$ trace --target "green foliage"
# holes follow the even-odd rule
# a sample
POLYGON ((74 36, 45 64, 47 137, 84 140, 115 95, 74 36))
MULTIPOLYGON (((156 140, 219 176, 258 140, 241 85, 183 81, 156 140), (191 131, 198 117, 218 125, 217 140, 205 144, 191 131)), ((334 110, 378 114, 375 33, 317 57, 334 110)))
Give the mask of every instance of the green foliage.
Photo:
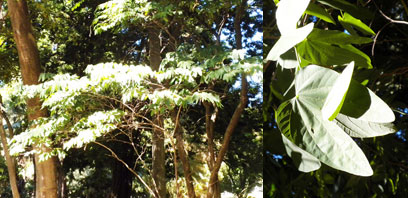
POLYGON ((371 61, 369 57, 365 54, 350 44, 360 44, 367 43, 373 41, 369 38, 359 37, 350 36, 343 32, 317 29, 313 29, 313 31, 308 35, 307 39, 303 41, 296 46, 296 49, 303 62, 300 63, 304 66, 312 63, 315 64, 325 66, 335 66, 344 65, 354 61, 356 66, 360 68, 372 68, 371 61))
MULTIPOLYGON (((163 61, 161 71, 153 72, 149 66, 135 65, 125 65, 114 63, 103 63, 96 65, 89 65, 85 71, 86 76, 80 78, 76 75, 62 74, 54 75, 52 79, 38 85, 33 85, 25 87, 24 95, 17 96, 30 98, 39 95, 43 102, 43 108, 47 108, 50 112, 50 116, 32 123, 33 127, 14 137, 11 149, 14 154, 21 152, 28 146, 35 144, 42 144, 51 145, 55 148, 51 155, 65 156, 63 150, 68 150, 72 148, 79 148, 116 129, 121 123, 125 121, 125 117, 133 112, 135 104, 143 104, 142 111, 152 114, 168 112, 178 106, 186 107, 204 102, 208 102, 222 108, 220 97, 217 93, 207 91, 203 84, 216 81, 232 82, 242 72, 250 74, 260 70, 260 65, 256 59, 247 59, 242 56, 237 56, 235 51, 218 53, 207 58, 199 53, 208 53, 208 51, 192 50, 196 52, 191 55, 186 52, 176 53, 169 53, 163 61), (169 83, 166 87, 160 85, 158 89, 151 89, 155 83, 169 83), (121 104, 122 108, 116 109, 115 105, 108 107, 112 103, 121 104), (227 64, 223 64, 227 60, 231 61, 227 64)), ((149 121, 143 118, 144 122, 149 121)))
POLYGON ((346 12, 342 15, 344 16, 338 16, 338 20, 347 31, 355 35, 357 35, 357 33, 353 30, 353 26, 355 28, 361 32, 366 35, 376 35, 374 31, 360 20, 355 18, 348 13, 346 12))
MULTIPOLYGON (((262 31, 262 0, 249 1, 242 16, 242 39, 245 50, 232 50, 236 45, 234 30, 234 18, 237 6, 241 1, 234 0, 218 1, 149 1, 129 0, 125 1, 75 0, 58 1, 28 1, 28 8, 40 56, 43 74, 40 75, 40 85, 23 88, 19 75, 18 56, 9 19, 0 20, 0 80, 1 92, 7 113, 11 119, 16 136, 12 143, 14 152, 20 154, 17 158, 19 168, 31 159, 33 146, 45 144, 55 149, 48 153, 43 153, 42 160, 52 155, 60 157, 67 183, 68 197, 105 197, 113 191, 114 176, 131 175, 126 169, 119 174, 113 170, 115 166, 108 163, 115 160, 101 147, 90 142, 97 142, 107 146, 117 153, 127 154, 118 157, 126 159, 128 164, 147 181, 151 180, 149 171, 151 167, 151 120, 159 113, 166 118, 176 108, 182 107, 180 120, 190 120, 182 124, 197 130, 186 129, 185 144, 194 172, 193 176, 198 194, 205 194, 209 175, 204 154, 206 149, 203 116, 203 102, 209 102, 221 112, 228 112, 217 117, 221 122, 217 128, 214 141, 218 148, 231 115, 239 101, 239 82, 242 71, 249 75, 261 72, 260 58, 252 58, 262 53, 262 42, 251 40, 262 31), (146 31, 151 25, 159 26, 163 61, 159 72, 153 72, 147 67, 149 46, 146 31), (27 121, 26 99, 36 95, 40 96, 49 117, 31 123, 27 121), (115 141, 124 134, 129 135, 136 148, 127 148, 124 140, 115 141), (221 34, 220 46, 215 46, 217 34, 221 34), (189 117, 194 113, 198 114, 193 118, 189 117)), ((238 156, 231 152, 229 171, 220 174, 233 174, 231 178, 242 180, 245 190, 254 180, 258 183, 261 176, 260 156, 248 151, 260 152, 259 130, 253 131, 247 130, 260 122, 241 123, 238 131, 246 134, 231 142, 230 147, 240 149, 238 156), (246 166, 250 160, 258 162, 256 166, 246 166), (247 143, 257 137, 258 142, 247 143), (241 154, 249 159, 241 159, 241 154)), ((173 162, 171 157, 166 156, 166 179, 175 193, 173 162)), ((132 197, 142 197, 148 194, 147 189, 133 178, 132 197)), ((32 186, 23 194, 28 197, 33 197, 33 177, 23 179, 32 186)), ((249 99, 259 98, 257 87, 250 87, 249 99)), ((166 150, 171 151, 167 138, 171 138, 172 127, 166 129, 166 150)), ((179 164, 179 182, 183 181, 183 171, 179 164)), ((5 1, 0 13, 7 13, 7 6, 5 1)), ((234 188, 237 194, 241 184, 235 183, 234 188)), ((255 102, 250 100, 251 107, 244 112, 251 111, 255 102)), ((1 180, 0 186, 6 186, 7 180, 1 180)), ((249 115, 243 115, 241 120, 245 120, 249 115)), ((250 117, 258 115, 255 111, 250 117)), ((231 190, 226 184, 225 190, 231 190)), ((9 192, 3 196, 10 197, 9 192)))
POLYGON ((323 8, 312 2, 308 5, 308 6, 305 12, 305 13, 310 15, 315 16, 327 22, 334 24, 336 24, 336 23, 330 14, 323 8))
MULTIPOLYGON (((317 5, 309 6, 309 11, 305 10, 309 1, 302 1, 296 4, 288 0, 279 2, 276 13, 277 25, 282 35, 268 54, 267 60, 275 60, 284 70, 297 68, 292 83, 279 87, 285 83, 279 82, 271 85, 272 94, 278 98, 281 104, 275 110, 275 120, 282 134, 282 140, 287 153, 300 171, 309 172, 319 168, 321 162, 336 169, 362 176, 369 176, 373 174, 370 164, 363 152, 351 137, 369 137, 380 136, 395 132, 395 127, 391 124, 395 119, 394 114, 388 105, 384 102, 369 89, 352 79, 355 63, 357 68, 372 68, 371 61, 369 57, 352 45, 370 43, 372 39, 355 35, 351 35, 335 30, 312 29, 314 24, 310 23, 300 28, 297 27, 303 12, 309 13, 318 12, 314 16, 319 16, 330 22, 328 14, 322 14, 323 8, 317 9, 317 5), (350 64, 340 75, 330 68, 350 64), (286 36, 292 34, 291 38, 286 36)), ((335 1, 317 1, 338 9, 345 10, 355 16, 360 16, 355 11, 355 5, 343 1, 337 0, 335 1)), ((366 33, 373 34, 372 30, 351 15, 344 14, 340 22, 347 21, 360 31, 366 33)), ((277 72, 278 81, 289 80, 284 76, 284 72, 277 72)))
POLYGON ((93 22, 95 34, 99 34, 108 30, 116 27, 119 25, 125 27, 128 22, 134 22, 134 23, 147 21, 151 20, 152 14, 151 16, 152 6, 153 3, 146 0, 111 0, 99 5, 96 11, 96 16, 93 22))

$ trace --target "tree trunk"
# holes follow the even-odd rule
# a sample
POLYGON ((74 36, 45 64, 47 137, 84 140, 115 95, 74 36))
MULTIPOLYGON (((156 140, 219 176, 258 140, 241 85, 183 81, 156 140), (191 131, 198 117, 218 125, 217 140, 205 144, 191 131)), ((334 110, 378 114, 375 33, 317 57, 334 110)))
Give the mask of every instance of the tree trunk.
MULTIPOLYGON (((205 112, 206 132, 207 136, 208 152, 208 157, 207 162, 210 172, 212 172, 215 162, 215 156, 216 152, 214 146, 214 126, 216 117, 218 113, 215 109, 214 111, 211 103, 205 102, 204 101, 205 112)), ((220 194, 220 186, 218 180, 218 176, 217 176, 213 187, 208 189, 208 190, 213 192, 210 193, 216 195, 220 194)))
MULTIPOLYGON (((29 17, 26 0, 8 0, 8 7, 12 25, 14 38, 17 46, 22 77, 24 85, 29 85, 38 84, 38 80, 41 70, 39 55, 32 29, 29 17)), ((40 198, 41 197, 52 198, 57 197, 57 185, 56 162, 56 158, 54 157, 41 162, 39 160, 39 155, 35 153, 36 173, 36 197, 40 198)), ((48 116, 46 110, 41 110, 41 103, 38 97, 27 100, 28 121, 32 121, 40 117, 48 116)), ((51 149, 43 145, 39 146, 34 145, 34 149, 38 151, 49 152, 51 149)))
MULTIPOLYGON (((217 198, 221 196, 220 188, 217 191, 218 179, 218 174, 221 164, 226 153, 233 133, 244 110, 247 104, 248 100, 248 83, 246 79, 246 76, 243 72, 241 75, 241 86, 240 101, 232 116, 225 132, 224 137, 223 143, 218 154, 215 162, 211 172, 210 180, 208 186, 207 198, 217 198)), ((241 23, 241 19, 245 11, 246 3, 247 5, 247 0, 243 0, 242 4, 238 6, 236 12, 234 21, 234 25, 236 45, 236 49, 242 49, 242 40, 241 23)))
MULTIPOLYGON (((18 181, 16 168, 17 166, 16 162, 14 158, 10 156, 7 139, 6 138, 6 133, 3 127, 3 118, 7 120, 5 115, 2 111, 1 94, 0 96, 0 135, 5 157, 9 176, 10 184, 12 190, 13 198, 20 198, 20 194, 18 190, 17 179, 18 181)), ((7 123, 10 133, 8 134, 12 134, 12 131, 11 133, 12 128, 11 124, 7 123)), ((9 137, 12 138, 12 136, 9 137)))
POLYGON ((190 198, 194 198, 196 197, 195 192, 191 169, 187 153, 186 155, 184 144, 182 127, 179 122, 179 115, 178 113, 177 115, 175 111, 173 111, 172 119, 175 124, 175 134, 177 142, 176 145, 177 149, 177 153, 179 154, 180 159, 181 159, 184 172, 184 175, 188 192, 188 197, 190 198))
MULTIPOLYGON (((112 185, 113 197, 118 198, 131 198, 132 186, 133 174, 119 161, 117 159, 113 159, 112 168, 112 185)), ((116 153, 118 158, 119 158, 129 166, 133 168, 135 160, 133 148, 127 144, 121 142, 115 143, 111 146, 116 153)), ((116 137, 118 140, 125 141, 127 137, 124 135, 117 135, 116 137)))
MULTIPOLYGON (((154 120, 154 124, 156 125, 153 130, 152 141, 152 175, 154 183, 156 196, 160 198, 166 198, 166 189, 165 166, 165 159, 164 136, 163 131, 158 127, 162 127, 163 119, 160 115, 156 115, 156 117, 154 120)), ((154 72, 158 70, 161 62, 160 49, 160 37, 159 39, 160 29, 156 25, 152 24, 152 26, 148 29, 149 45, 149 54, 150 66, 154 72)))

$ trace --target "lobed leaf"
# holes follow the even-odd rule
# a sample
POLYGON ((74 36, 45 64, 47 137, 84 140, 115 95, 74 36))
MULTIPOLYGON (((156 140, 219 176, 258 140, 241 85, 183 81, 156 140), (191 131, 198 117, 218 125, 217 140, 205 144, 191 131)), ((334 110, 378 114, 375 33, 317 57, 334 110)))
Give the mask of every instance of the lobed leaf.
POLYGON ((351 62, 344 70, 342 74, 338 77, 333 86, 326 99, 322 109, 322 113, 323 119, 325 119, 331 121, 338 115, 342 107, 347 94, 352 77, 354 66, 354 62, 351 62))
POLYGON ((289 33, 281 36, 282 37, 278 40, 269 53, 266 59, 266 60, 270 60, 274 61, 278 60, 278 57, 283 54, 296 45, 301 42, 312 32, 314 23, 309 23, 309 24, 303 27, 296 29, 289 33))
POLYGON ((365 54, 356 48, 349 43, 366 43, 372 40, 362 37, 351 36, 341 32, 335 31, 328 31, 324 30, 314 29, 309 35, 306 40, 303 41, 296 46, 297 51, 300 57, 308 62, 315 64, 326 66, 337 66, 347 64, 354 61, 356 66, 360 68, 372 68, 371 59, 365 54))
POLYGON ((281 35, 285 35, 290 34, 294 31, 296 30, 298 21, 303 14, 307 8, 310 1, 311 0, 281 0, 278 5, 278 7, 276 11, 276 19, 278 28, 281 33, 281 35))
POLYGON ((375 33, 370 27, 365 24, 360 20, 355 18, 348 13, 346 11, 341 17, 339 14, 338 18, 339 22, 350 32, 353 32, 350 27, 351 26, 355 28, 361 32, 366 35, 375 35, 375 33))
POLYGON ((319 2, 325 5, 329 6, 333 8, 347 12, 354 16, 358 18, 365 19, 369 19, 373 18, 374 15, 369 9, 361 7, 357 7, 357 6, 344 0, 316 0, 319 2))
POLYGON ((312 15, 318 17, 327 22, 334 24, 336 24, 336 23, 330 14, 323 8, 313 3, 310 3, 307 8, 305 12, 307 14, 312 15))

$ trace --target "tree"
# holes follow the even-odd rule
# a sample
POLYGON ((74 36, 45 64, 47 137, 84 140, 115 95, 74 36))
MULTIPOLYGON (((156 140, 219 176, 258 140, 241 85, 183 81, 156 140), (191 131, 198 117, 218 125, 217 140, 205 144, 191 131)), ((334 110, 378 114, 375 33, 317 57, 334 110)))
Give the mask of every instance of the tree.
MULTIPOLYGON (((334 193, 345 195, 372 196, 380 196, 388 193, 403 196, 404 192, 395 190, 396 175, 404 174, 398 170, 389 175, 383 175, 384 165, 379 154, 389 148, 388 143, 399 137, 398 132, 398 116, 395 123, 397 127, 390 123, 394 118, 396 104, 384 93, 387 88, 380 89, 373 85, 389 81, 376 73, 385 69, 378 61, 378 54, 369 56, 363 53, 373 50, 381 31, 374 32, 376 25, 370 27, 362 23, 367 20, 380 21, 384 16, 373 18, 372 10, 378 11, 380 3, 367 4, 363 5, 359 3, 353 4, 343 1, 330 1, 304 2, 303 6, 299 5, 288 8, 288 1, 280 1, 277 10, 271 8, 267 16, 276 15, 276 23, 272 20, 268 27, 278 27, 282 35, 279 39, 277 31, 268 31, 268 44, 275 42, 267 57, 271 60, 276 61, 279 66, 275 67, 273 62, 268 62, 264 68, 267 76, 272 76, 267 80, 265 97, 270 101, 264 110, 265 125, 267 130, 266 141, 276 143, 265 148, 266 155, 266 167, 273 167, 264 171, 268 179, 266 186, 270 196, 293 196, 302 195, 326 197, 334 193), (348 138, 366 154, 355 158, 354 161, 359 159, 357 166, 350 160, 339 166, 332 160, 336 158, 327 151, 325 159, 316 150, 328 148, 336 150, 335 142, 325 139, 326 145, 319 144, 319 139, 328 137, 339 125, 342 130, 341 136, 345 132, 352 137, 363 137, 384 136, 371 139, 348 138), (392 182, 391 191, 384 191, 384 185, 377 182, 381 178, 392 182), (352 190, 348 187, 356 184, 351 181, 359 180, 361 185, 368 185, 360 190, 352 190), (295 168, 304 172, 315 171, 309 174, 288 173, 295 168), (329 127, 329 122, 335 123, 328 134, 323 135, 322 131, 329 127), (341 71, 341 65, 350 65, 339 75, 331 70, 341 71), (321 90, 323 84, 337 91, 321 90), (374 95, 374 91, 386 100, 387 104, 374 95), (305 14, 301 23, 296 23, 305 10, 305 14), (292 23, 281 24, 286 19, 296 21, 292 23), (362 161, 366 161, 366 168, 360 169, 362 161), (334 168, 354 174, 350 175, 332 169, 334 168), (291 11, 295 11, 290 18, 284 15, 291 11), (354 61, 356 69, 352 69, 352 65, 347 62, 354 61), (366 45, 374 40, 371 50, 366 45), (374 173, 373 177, 363 178, 354 175, 370 176, 374 173), (310 149, 309 145, 313 144, 317 145, 316 149, 310 149), (352 108, 350 102, 360 104, 352 108), (305 131, 311 131, 311 140, 305 131), (364 90, 362 85, 366 85, 371 88, 364 90), (375 114, 372 105, 377 103, 375 114), (359 46, 359 50, 355 49, 351 44, 359 46), (320 188, 312 188, 313 184, 317 184, 320 188), (338 39, 346 36, 348 41, 338 39), (397 135, 386 135, 395 131, 397 135), (314 22, 315 28, 310 24, 306 22, 314 22), (333 73, 338 77, 330 79, 333 73), (310 94, 308 100, 305 94, 310 94), (297 35, 290 33, 297 31, 297 35), (315 123, 320 121, 319 127, 315 123), (303 189, 310 189, 306 193, 303 189), (284 168, 278 171, 277 167, 284 168), (374 187, 377 183, 380 188, 374 187), (310 64, 324 66, 319 67, 310 64), (299 146, 305 150, 299 150, 299 146), (294 120, 304 120, 299 122, 294 120), (281 177, 285 174, 286 178, 281 177)), ((345 155, 337 155, 339 162, 349 156, 345 155)), ((395 145, 400 148, 396 154, 405 152, 405 148, 395 145)), ((399 166, 384 166, 388 169, 400 169, 399 166)), ((350 148, 338 147, 342 149, 350 148)))
POLYGON ((5 114, 6 113, 2 110, 4 109, 2 102, 1 97, 0 95, 0 127, 1 125, 0 132, 0 136, 6 160, 9 176, 10 181, 10 185, 12 189, 13 197, 19 198, 20 194, 18 189, 17 174, 17 170, 16 172, 17 165, 15 160, 10 154, 7 140, 6 133, 3 127, 3 119, 5 119, 7 123, 7 127, 9 131, 9 137, 12 138, 13 134, 12 127, 9 120, 5 114))
MULTIPOLYGON (((8 5, 14 36, 18 51, 22 78, 25 85, 30 85, 37 84, 41 71, 39 55, 34 36, 31 27, 26 1, 22 0, 17 1, 13 0, 9 0, 8 5)), ((57 184, 56 161, 57 158, 53 157, 44 161, 40 160, 39 154, 35 154, 36 174, 36 197, 57 197, 57 184)), ((41 117, 47 116, 47 111, 41 108, 41 102, 38 98, 27 99, 28 113, 28 120, 33 121, 41 117)), ((40 144, 35 146, 37 151, 41 151, 45 152, 51 149, 45 145, 40 144)))
MULTIPOLYGON (((236 82, 241 82, 242 76, 251 75, 260 70, 258 43, 249 39, 261 30, 261 18, 259 11, 260 1, 253 1, 237 9, 238 2, 232 1, 204 2, 184 1, 130 1, 100 1, 48 1, 44 2, 30 1, 28 5, 39 50, 40 62, 44 62, 39 85, 21 86, 18 74, 6 82, 1 89, 6 111, 10 115, 13 127, 16 131, 10 149, 17 157, 20 167, 25 167, 31 162, 26 156, 38 141, 50 145, 51 150, 39 153, 40 158, 48 159, 53 156, 58 156, 62 166, 59 170, 59 179, 64 181, 59 188, 62 195, 82 197, 91 196, 134 197, 172 195, 193 197, 206 194, 211 171, 205 166, 206 160, 205 108, 204 104, 219 112, 214 119, 212 143, 214 158, 221 150, 224 155, 216 160, 220 167, 214 174, 218 177, 217 184, 224 181, 228 170, 236 170, 240 163, 226 163, 230 159, 238 160, 233 149, 226 153, 226 144, 221 148, 225 130, 237 106, 242 107, 237 126, 244 126, 243 121, 255 114, 249 114, 256 106, 239 105, 240 89, 232 85, 236 82), (27 120, 21 113, 25 108, 24 98, 31 98, 38 95, 42 103, 42 108, 47 110, 49 116, 38 119, 34 122, 35 128, 28 128, 27 120), (161 162, 153 160, 153 135, 160 134, 164 149, 156 149, 165 156, 161 162), (235 16, 242 7, 248 7, 241 12, 241 20, 235 20, 235 16), (157 174, 156 168, 152 171, 152 167, 160 167, 164 174, 157 174), (243 33, 235 34, 234 22, 243 33), (244 50, 236 50, 241 40, 244 50), (242 34, 242 38, 234 38, 242 34)), ((258 137, 261 129, 256 125, 251 124, 234 132, 237 136, 258 137), (249 126, 253 126, 257 129, 251 130, 249 126)), ((229 145, 240 151, 246 144, 229 135, 229 145)), ((258 90, 252 81, 248 86, 251 98, 258 90)), ((217 193, 231 189, 224 184, 218 187, 217 193)), ((6 58, 12 50, 0 50, 0 54, 6 58)), ((260 168, 250 167, 250 171, 260 172, 260 168)), ((234 178, 237 172, 229 171, 230 178, 234 178)), ((239 176, 243 181, 250 177, 244 174, 239 176)), ((13 48, 12 43, 8 42, 2 46, 13 48)), ((30 178, 25 176, 24 181, 31 185, 30 178)), ((0 37, 10 39, 8 34, 4 33, 0 37)), ((254 174, 258 183, 261 176, 254 174)), ((22 194, 29 195, 29 188, 22 194)))
MULTIPOLYGON (((226 153, 230 142, 231 137, 246 106, 248 102, 248 84, 245 73, 242 73, 241 78, 241 85, 240 102, 235 110, 229 123, 226 129, 222 146, 216 158, 213 155, 211 158, 212 161, 211 174, 209 182, 209 189, 207 194, 207 198, 211 198, 213 197, 217 198, 221 196, 219 185, 218 173, 221 166, 221 164, 226 153)), ((246 7, 247 2, 243 1, 237 8, 234 20, 234 25, 236 45, 237 49, 240 50, 242 49, 241 19, 246 7)), ((211 145, 213 140, 209 138, 209 146, 211 145)), ((206 119, 209 119, 210 115, 206 114, 206 119)), ((213 148, 208 151, 212 152, 213 148)), ((215 154, 210 153, 210 156, 215 154)), ((211 121, 208 123, 211 124, 211 121)))

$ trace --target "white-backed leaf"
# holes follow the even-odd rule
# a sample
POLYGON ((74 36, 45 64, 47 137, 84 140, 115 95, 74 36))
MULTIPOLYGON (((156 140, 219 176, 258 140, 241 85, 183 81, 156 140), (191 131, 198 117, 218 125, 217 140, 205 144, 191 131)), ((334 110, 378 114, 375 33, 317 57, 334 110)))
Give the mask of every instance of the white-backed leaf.
POLYGON ((356 175, 365 176, 369 176, 373 174, 373 171, 367 159, 362 151, 350 136, 349 136, 338 126, 333 122, 323 119, 321 112, 317 109, 311 108, 308 100, 301 97, 293 100, 294 106, 294 112, 299 112, 299 119, 291 119, 291 126, 304 126, 291 129, 291 132, 299 132, 303 135, 301 143, 297 142, 300 147, 310 153, 322 162, 329 166, 356 175), (300 122, 297 124, 293 123, 295 122, 300 122))
POLYGON ((381 136, 396 132, 397 131, 395 127, 392 123, 381 123, 369 122, 360 120, 340 114, 339 114, 334 121, 337 125, 341 127, 346 133, 353 137, 362 138, 381 136))
POLYGON ((323 106, 322 111, 323 119, 329 120, 332 121, 339 113, 342 107, 347 94, 348 89, 350 84, 354 68, 354 62, 351 62, 343 71, 342 73, 337 79, 327 97, 323 106))
POLYGON ((275 44, 269 53, 266 59, 266 60, 270 60, 274 61, 278 60, 278 57, 286 52, 297 44, 303 41, 310 33, 313 29, 314 23, 309 23, 309 24, 303 27, 296 29, 289 33, 281 36, 280 38, 275 44))
POLYGON ((283 135, 282 136, 283 144, 285 145, 285 149, 287 153, 292 159, 299 171, 306 172, 310 172, 319 169, 321 165, 320 161, 315 157, 311 154, 297 146, 288 139, 283 135))
POLYGON ((350 117, 356 118, 359 120, 371 122, 382 123, 389 123, 395 121, 395 116, 393 112, 389 106, 380 98, 373 92, 371 90, 354 80, 352 80, 346 97, 342 108, 340 112, 341 113, 350 117))
POLYGON ((277 24, 278 28, 281 33, 281 35, 285 35, 290 33, 296 29, 297 25, 297 23, 304 12, 307 8, 310 1, 311 0, 281 0, 278 5, 277 11, 276 12, 276 16, 277 24))

